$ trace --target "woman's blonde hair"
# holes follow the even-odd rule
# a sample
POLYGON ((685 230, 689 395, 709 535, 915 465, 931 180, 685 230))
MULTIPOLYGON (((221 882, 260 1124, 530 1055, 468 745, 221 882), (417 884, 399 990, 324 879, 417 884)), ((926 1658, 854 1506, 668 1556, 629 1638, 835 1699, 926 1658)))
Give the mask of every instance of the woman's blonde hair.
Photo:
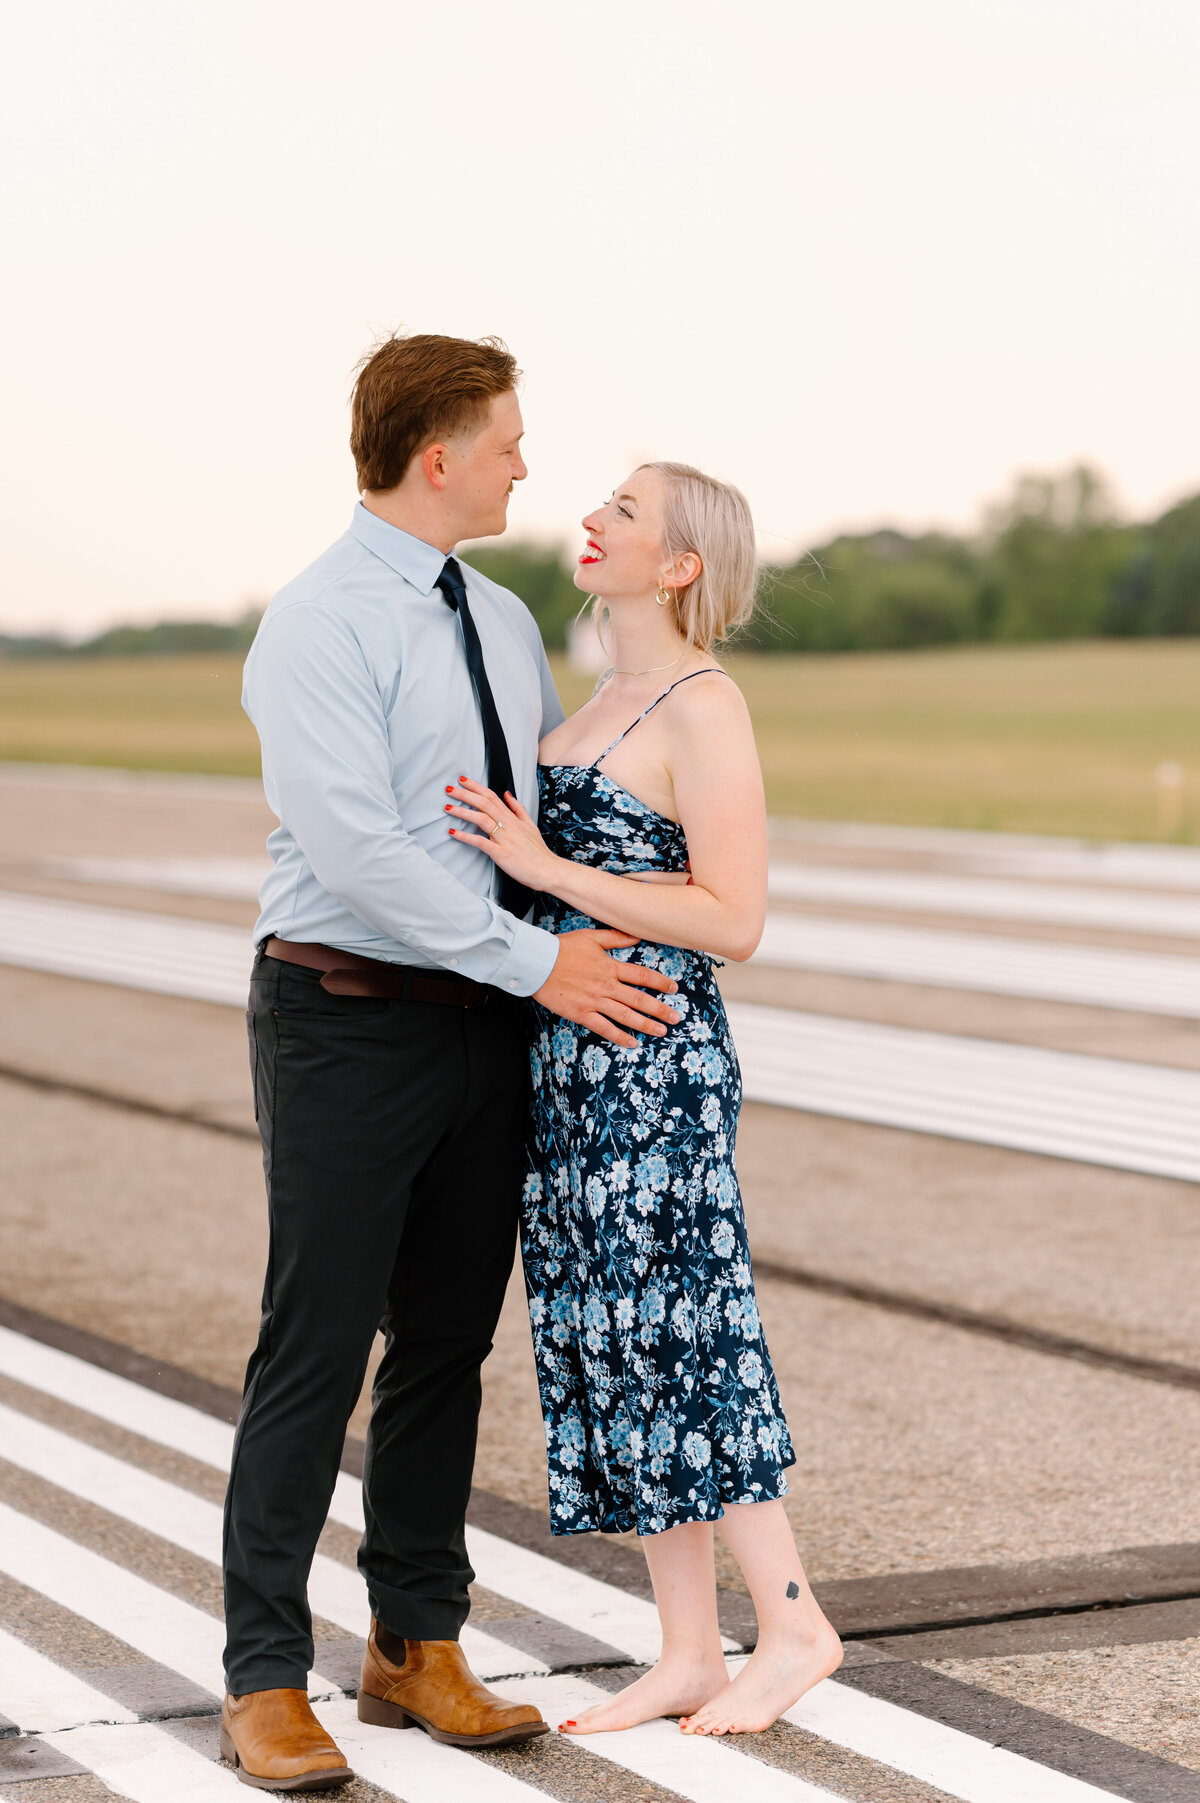
POLYGON ((751 618, 755 603, 757 572, 756 538, 750 507, 740 490, 681 462, 660 461, 638 466, 657 471, 663 478, 663 550, 671 561, 691 550, 701 558, 702 571, 691 583, 673 592, 671 605, 677 627, 688 643, 707 653, 751 618))

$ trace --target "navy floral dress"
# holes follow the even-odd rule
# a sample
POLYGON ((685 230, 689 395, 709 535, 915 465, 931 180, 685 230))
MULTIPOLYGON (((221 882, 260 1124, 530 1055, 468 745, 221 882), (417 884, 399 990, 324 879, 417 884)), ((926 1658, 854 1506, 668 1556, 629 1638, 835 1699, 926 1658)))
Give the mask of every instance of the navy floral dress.
MULTIPOLYGON (((559 1535, 590 1531, 656 1533, 682 1522, 715 1520, 727 1503, 776 1499, 788 1490, 784 1470, 795 1458, 757 1310, 733 1148, 742 1090, 737 1057, 709 956, 675 947, 645 943, 616 955, 661 969, 680 985, 670 1002, 683 1018, 663 1038, 645 1037, 626 1050, 531 1003, 533 1101, 522 1218, 522 1248, 547 1446, 552 1530, 559 1535)), ((619 739, 593 765, 540 767, 540 831, 556 854, 618 873, 685 870, 688 855, 683 829, 630 794, 598 770, 619 739)), ((598 923, 543 895, 535 919, 556 934, 598 923)))

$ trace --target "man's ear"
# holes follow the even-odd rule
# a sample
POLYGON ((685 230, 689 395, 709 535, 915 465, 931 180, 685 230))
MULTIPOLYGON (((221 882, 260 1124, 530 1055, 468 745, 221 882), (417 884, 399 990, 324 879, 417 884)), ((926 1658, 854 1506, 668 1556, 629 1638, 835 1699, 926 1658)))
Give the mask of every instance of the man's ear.
POLYGON ((447 448, 444 443, 436 442, 426 447, 421 456, 421 466, 427 480, 432 487, 440 491, 445 489, 448 479, 447 460, 447 448))

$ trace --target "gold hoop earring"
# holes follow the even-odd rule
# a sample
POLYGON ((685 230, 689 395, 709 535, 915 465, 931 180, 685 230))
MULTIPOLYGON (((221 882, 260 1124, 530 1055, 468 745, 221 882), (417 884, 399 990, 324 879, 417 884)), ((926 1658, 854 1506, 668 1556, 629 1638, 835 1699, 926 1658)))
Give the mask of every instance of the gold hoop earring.
POLYGON ((655 592, 655 597, 656 603, 660 606, 665 606, 669 604, 673 597, 665 588, 661 582, 655 592))

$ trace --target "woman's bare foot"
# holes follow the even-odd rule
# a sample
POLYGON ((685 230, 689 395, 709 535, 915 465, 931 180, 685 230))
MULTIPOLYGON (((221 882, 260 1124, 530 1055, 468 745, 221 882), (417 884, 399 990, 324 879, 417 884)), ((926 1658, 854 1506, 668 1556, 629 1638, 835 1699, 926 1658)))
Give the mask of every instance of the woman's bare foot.
POLYGON ((823 1618, 814 1629, 782 1638, 762 1639, 742 1670, 692 1715, 680 1722, 682 1732, 712 1735, 763 1731, 806 1692, 837 1669, 842 1659, 841 1643, 832 1627, 823 1618))
POLYGON ((685 1662, 679 1659, 663 1659, 648 1672, 611 1698, 590 1708, 576 1720, 560 1723, 560 1732, 577 1735, 626 1729, 663 1716, 678 1716, 700 1708, 703 1702, 728 1683, 723 1659, 718 1648, 709 1658, 685 1662))

